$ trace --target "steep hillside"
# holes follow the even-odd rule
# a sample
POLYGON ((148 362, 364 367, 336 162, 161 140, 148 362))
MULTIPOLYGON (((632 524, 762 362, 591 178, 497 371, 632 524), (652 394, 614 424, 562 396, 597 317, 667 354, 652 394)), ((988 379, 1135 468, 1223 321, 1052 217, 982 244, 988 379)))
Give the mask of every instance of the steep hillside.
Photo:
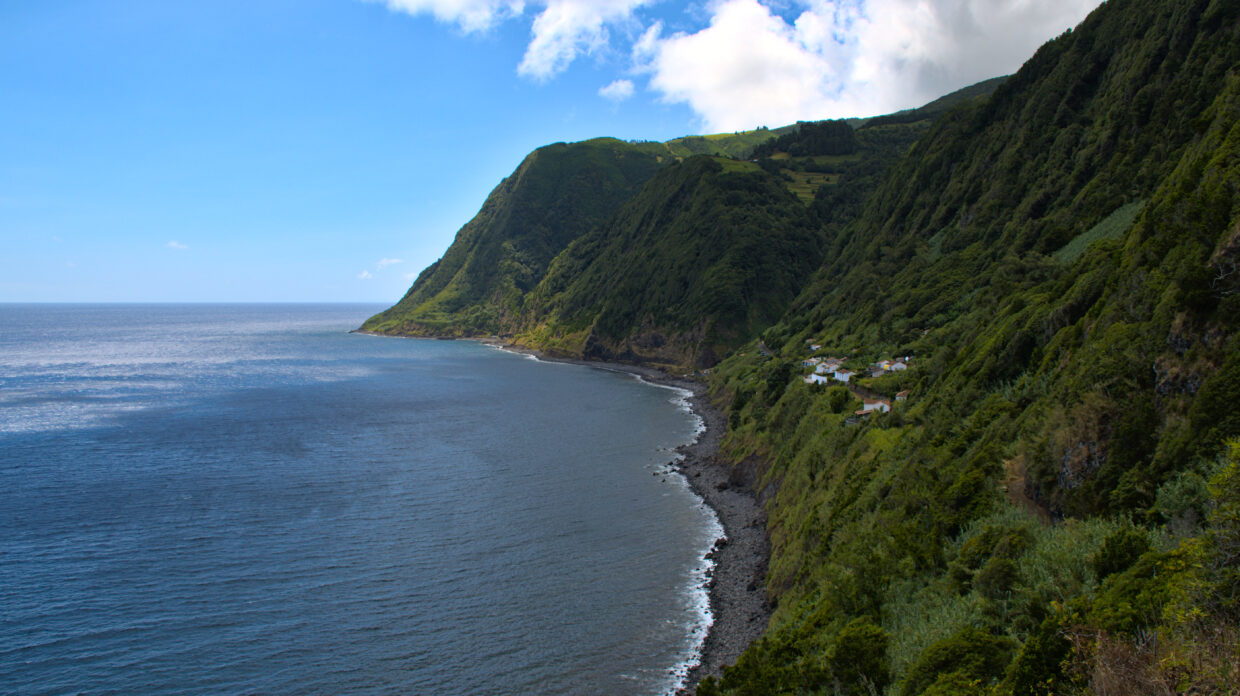
POLYGON ((856 134, 846 122, 803 123, 776 129, 680 138, 663 143, 602 139, 540 148, 494 190, 479 214, 462 229, 443 258, 425 270, 398 304, 364 323, 363 330, 400 335, 474 336, 498 334, 532 347, 564 355, 602 357, 680 367, 707 366, 775 321, 822 259, 823 235, 832 235, 855 216, 884 173, 923 132, 944 106, 988 94, 999 82, 989 81, 944 98, 895 123, 864 126, 856 134), (649 180, 662 167, 683 162, 671 179, 649 180), (721 156, 753 158, 758 166, 719 158, 713 167, 704 163, 721 156), (824 146, 827 130, 846 144, 844 148, 824 146), (664 200, 673 189, 684 194, 674 201, 664 200), (627 200, 633 203, 621 217, 615 217, 627 200), (554 267, 551 259, 566 254, 554 267))
POLYGON ((569 355, 673 365, 712 366, 722 355, 776 321, 821 261, 822 241, 813 217, 781 180, 751 163, 695 156, 663 170, 611 219, 569 245, 553 262, 545 278, 527 300, 528 326, 517 338, 518 342, 569 355))
POLYGON ((605 137, 572 144, 560 143, 537 149, 491 192, 478 214, 460 230, 444 256, 421 273, 404 297, 393 307, 368 320, 361 329, 382 333, 422 336, 475 336, 514 332, 518 325, 514 323, 525 294, 543 278, 551 259, 575 239, 609 217, 663 166, 699 154, 733 156, 750 152, 752 146, 788 129, 759 130, 736 133, 678 138, 667 142, 625 142, 605 137))
POLYGON ((573 240, 611 215, 670 158, 662 143, 633 144, 602 138, 579 143, 550 145, 534 151, 491 193, 478 214, 458 232, 455 240, 441 259, 423 271, 399 303, 364 323, 363 330, 410 335, 485 335, 500 332, 518 310, 524 294, 541 280, 551 260, 573 240))
POLYGON ((931 124, 925 120, 855 129, 844 121, 807 122, 779 130, 750 152, 751 162, 697 156, 663 170, 612 218, 571 244, 552 264, 546 277, 526 300, 515 342, 560 355, 659 364, 670 368, 707 367, 778 320, 822 261, 825 243, 856 216, 885 173, 931 124))
POLYGON ((1216 1, 1109 0, 1076 29, 1049 43, 987 100, 948 112, 891 171, 855 220, 830 237, 825 263, 783 321, 762 336, 773 357, 742 350, 719 365, 713 389, 730 411, 726 448, 738 471, 768 498, 773 555, 767 586, 778 607, 769 633, 717 682, 708 680, 698 693, 1119 693, 1226 692, 1240 682, 1236 559, 1240 557, 1240 452, 1227 441, 1240 435, 1240 289, 1235 274, 1240 240, 1240 5, 1216 1), (840 357, 859 374, 848 387, 808 385, 798 378, 810 353, 840 357), (855 414, 863 397, 892 396, 890 413, 855 414), (865 371, 876 361, 898 357, 910 369, 865 371))

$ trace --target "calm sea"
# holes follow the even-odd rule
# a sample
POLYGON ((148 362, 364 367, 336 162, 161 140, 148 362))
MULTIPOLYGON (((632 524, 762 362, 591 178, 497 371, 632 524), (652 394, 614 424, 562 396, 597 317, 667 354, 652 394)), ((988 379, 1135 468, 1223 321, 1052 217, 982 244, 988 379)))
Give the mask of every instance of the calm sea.
POLYGON ((673 447, 693 439, 698 423, 677 392, 608 371, 542 362, 473 343, 380 338, 346 333, 381 307, 354 305, 0 305, 0 692, 8 694, 659 694, 674 689, 706 629, 703 555, 720 531, 712 514, 667 467, 673 447))

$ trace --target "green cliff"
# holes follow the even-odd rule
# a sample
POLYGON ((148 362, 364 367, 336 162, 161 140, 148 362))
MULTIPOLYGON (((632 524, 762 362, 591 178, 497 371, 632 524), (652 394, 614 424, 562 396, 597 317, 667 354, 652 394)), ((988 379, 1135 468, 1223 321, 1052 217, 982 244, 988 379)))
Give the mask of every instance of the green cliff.
POLYGON ((762 336, 773 356, 735 353, 716 369, 715 395, 731 409, 726 454, 744 468, 768 501, 773 554, 767 589, 778 606, 766 638, 701 693, 1154 693, 1226 693, 1240 683, 1237 632, 1238 487, 1235 402, 1240 396, 1240 291, 1234 270, 1240 251, 1240 8, 1233 3, 1111 0, 1075 29, 1045 46, 987 100, 951 111, 917 142, 831 244, 824 264, 782 321, 762 336), (862 404, 844 388, 807 385, 796 378, 809 343, 861 370, 881 359, 911 356, 908 368, 854 381, 854 393, 907 394, 888 414, 856 415, 862 404))

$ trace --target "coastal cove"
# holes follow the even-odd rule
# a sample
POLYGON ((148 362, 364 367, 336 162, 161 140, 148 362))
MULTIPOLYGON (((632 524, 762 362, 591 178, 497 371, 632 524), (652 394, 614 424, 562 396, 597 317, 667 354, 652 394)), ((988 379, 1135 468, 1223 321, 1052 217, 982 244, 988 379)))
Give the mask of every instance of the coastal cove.
POLYGON ((729 618, 740 605, 720 594, 750 531, 761 537, 761 518, 731 516, 719 497, 733 494, 709 465, 721 426, 696 385, 663 384, 694 389, 695 417, 680 389, 670 392, 614 372, 558 366, 469 342, 383 340, 347 333, 374 307, 346 305, 7 305, 0 307, 9 330, 0 342, 4 460, 0 467, 0 603, 0 676, 18 694, 119 690, 396 693, 429 690, 439 693, 671 693, 685 683, 707 629, 706 573, 716 563, 711 599, 716 626, 705 640, 705 669, 740 653, 733 625, 765 626, 765 618, 729 618), (686 480, 718 511, 730 542, 712 550, 720 524, 686 480))
POLYGON ((726 429, 726 420, 722 411, 711 402, 704 382, 684 376, 675 376, 657 368, 627 363, 577 359, 546 355, 539 351, 510 344, 498 338, 459 339, 488 345, 543 361, 567 364, 632 375, 648 383, 688 391, 690 408, 702 422, 699 435, 693 442, 675 448, 680 456, 674 466, 690 487, 716 514, 725 534, 711 548, 706 560, 714 562, 708 586, 711 622, 696 662, 687 673, 686 684, 676 693, 688 694, 703 677, 720 675, 724 667, 732 664, 766 629, 772 610, 764 586, 771 546, 766 531, 766 515, 753 489, 752 472, 732 467, 719 456, 720 441, 726 429))

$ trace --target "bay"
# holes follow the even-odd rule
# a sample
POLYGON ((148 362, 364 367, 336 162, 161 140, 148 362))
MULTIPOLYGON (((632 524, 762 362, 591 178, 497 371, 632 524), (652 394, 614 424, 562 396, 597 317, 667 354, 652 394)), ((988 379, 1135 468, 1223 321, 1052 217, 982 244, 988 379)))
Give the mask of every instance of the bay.
POLYGON ((543 362, 471 342, 376 338, 347 332, 381 307, 358 305, 0 305, 0 564, 0 692, 23 694, 98 693, 475 693, 654 694, 674 691, 706 628, 703 555, 720 532, 712 514, 667 467, 673 448, 694 438, 698 424, 679 393, 609 371, 543 362))

